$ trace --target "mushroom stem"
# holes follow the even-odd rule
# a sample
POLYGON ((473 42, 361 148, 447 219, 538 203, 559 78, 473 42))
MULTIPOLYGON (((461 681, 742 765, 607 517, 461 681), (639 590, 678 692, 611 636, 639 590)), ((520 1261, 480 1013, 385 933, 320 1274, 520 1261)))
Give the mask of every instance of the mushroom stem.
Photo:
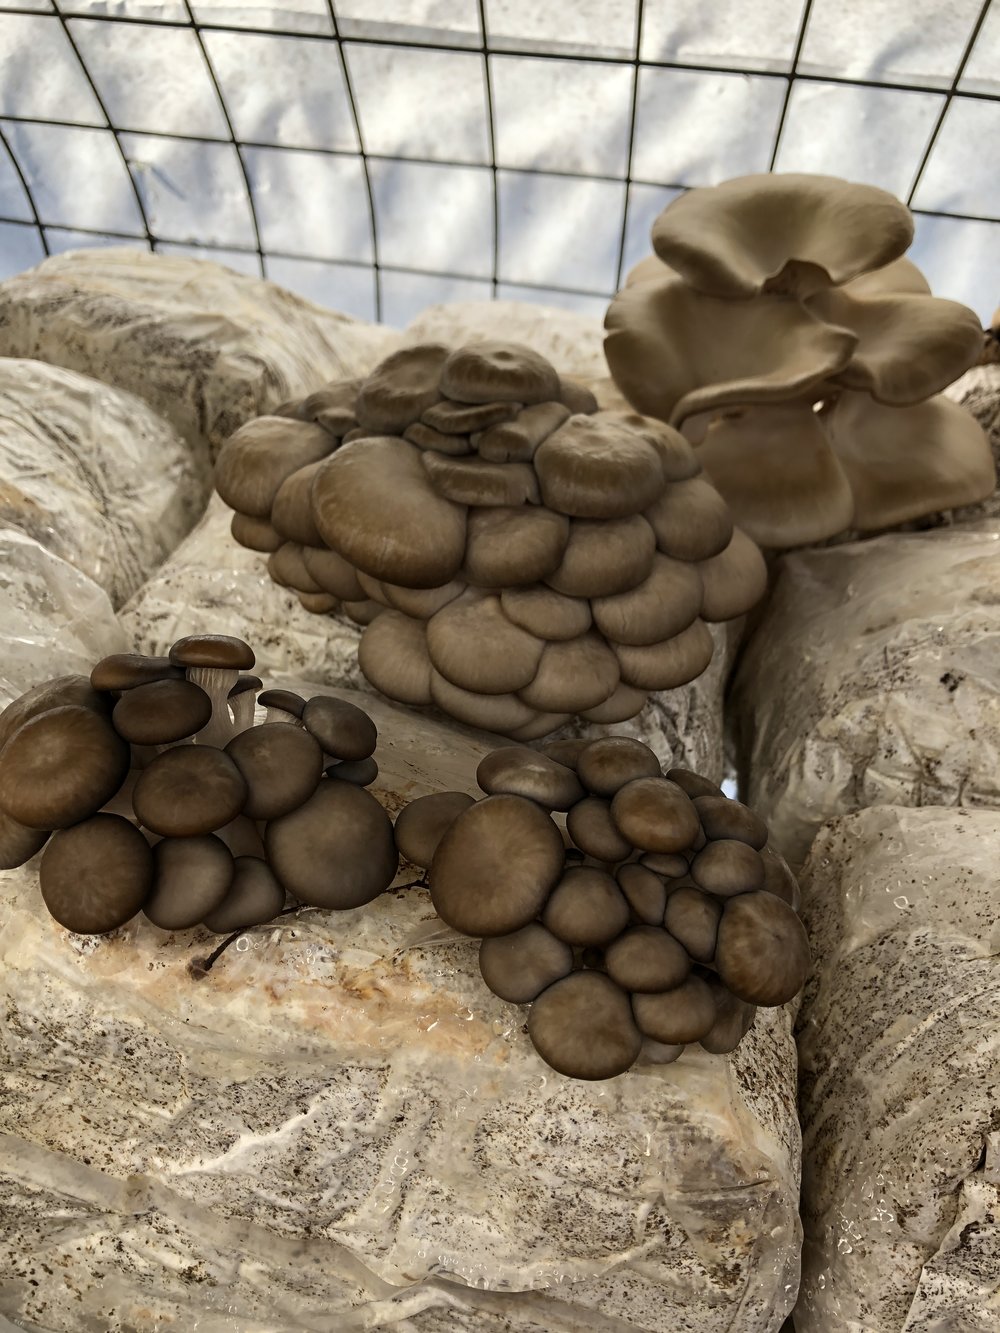
POLYGON ((296 904, 282 910, 270 921, 259 926, 233 931, 208 957, 192 959, 188 966, 189 974, 196 979, 204 978, 224 952, 237 940, 253 931, 271 927, 280 916, 299 913, 316 909, 304 904, 296 904))
POLYGON ((228 704, 228 694, 239 678, 240 672, 234 669, 201 667, 186 667, 186 677, 190 682, 199 686, 209 695, 212 703, 212 717, 206 726, 193 737, 195 743, 216 746, 222 750, 237 732, 228 704))
POLYGON ((254 726, 255 721, 256 693, 252 690, 246 690, 233 696, 228 703, 233 719, 234 734, 240 734, 254 726))
POLYGON ((301 719, 290 712, 273 706, 267 706, 267 710, 265 720, 265 724, 276 723, 285 723, 295 725, 300 727, 303 726, 301 719))

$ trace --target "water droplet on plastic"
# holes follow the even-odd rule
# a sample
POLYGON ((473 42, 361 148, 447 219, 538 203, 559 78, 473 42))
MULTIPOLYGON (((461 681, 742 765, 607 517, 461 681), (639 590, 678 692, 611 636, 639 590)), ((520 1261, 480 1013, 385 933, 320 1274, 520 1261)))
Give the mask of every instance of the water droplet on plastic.
POLYGON ((905 910, 910 906, 909 901, 906 895, 901 895, 893 898, 893 905, 901 910, 905 910))

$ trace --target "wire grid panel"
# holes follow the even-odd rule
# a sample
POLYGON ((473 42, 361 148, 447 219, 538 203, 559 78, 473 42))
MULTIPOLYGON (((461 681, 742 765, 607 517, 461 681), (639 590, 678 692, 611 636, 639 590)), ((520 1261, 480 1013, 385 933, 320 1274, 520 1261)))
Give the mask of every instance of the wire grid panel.
POLYGON ((1000 300, 1000 0, 675 0, 289 0, 0 0, 0 277, 19 272, 50 254, 85 245, 121 245, 207 257, 281 283, 326 306, 400 325, 434 301, 510 295, 600 313, 631 265, 647 253, 651 220, 680 190, 759 170, 827 172, 880 185, 904 197, 917 214, 914 256, 938 293, 973 305, 985 322, 1000 300))

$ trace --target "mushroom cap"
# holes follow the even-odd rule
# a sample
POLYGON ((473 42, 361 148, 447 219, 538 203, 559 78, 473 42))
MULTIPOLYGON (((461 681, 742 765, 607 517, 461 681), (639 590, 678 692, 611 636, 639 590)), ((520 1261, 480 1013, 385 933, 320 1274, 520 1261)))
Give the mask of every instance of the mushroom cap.
POLYGON ((551 574, 560 564, 569 538, 570 522, 565 516, 537 506, 499 507, 474 509, 468 517, 467 542, 462 577, 468 582, 482 588, 506 588, 512 585, 533 584, 551 574))
POLYGON ((656 499, 666 484, 657 449, 639 434, 616 419, 597 414, 572 416, 538 446, 533 459, 544 503, 555 511, 581 518, 620 518, 640 513, 656 499))
POLYGON ((652 240, 656 255, 696 289, 722 298, 745 300, 772 289, 800 296, 828 286, 838 286, 871 269, 878 269, 901 256, 913 240, 913 220, 906 206, 887 191, 825 175, 798 173, 763 173, 734 178, 717 185, 689 190, 671 202, 653 223, 652 240))
POLYGON ((539 503, 539 490, 537 476, 530 464, 512 463, 494 463, 476 456, 465 458, 450 457, 433 451, 425 451, 422 455, 423 464, 434 490, 448 501, 465 506, 516 506, 539 503))
POLYGON ((292 715, 297 718, 301 718, 306 702, 302 696, 292 691, 280 689, 271 689, 263 692, 258 696, 257 703, 268 709, 279 709, 292 715))
POLYGON ((755 1007, 739 999, 716 979, 711 976, 704 978, 716 1001, 716 1019, 709 1031, 699 1039, 700 1045, 708 1052, 714 1054, 727 1054, 734 1050, 752 1026, 756 1011, 755 1007))
POLYGON ((362 787, 369 786, 378 777, 379 769, 378 764, 371 755, 363 759, 354 761, 340 761, 328 764, 325 771, 327 778, 349 782, 362 787))
POLYGON ((256 518, 269 519, 275 495, 284 481, 300 469, 325 457, 336 448, 336 440, 317 424, 287 418, 265 415, 244 423, 223 444, 215 464, 214 476, 216 489, 225 503, 238 512, 256 518))
POLYGON ((407 425, 419 419, 424 411, 441 399, 440 381, 442 368, 449 355, 449 349, 441 344, 429 343, 401 348, 380 362, 360 385, 354 405, 355 414, 362 428, 380 435, 401 434, 407 425))
POLYGON ((491 795, 507 793, 524 797, 550 810, 567 810, 584 796, 584 791, 574 771, 555 760, 525 746, 500 747, 484 757, 477 768, 476 779, 482 790, 491 795))
POLYGON ((537 637, 557 641, 573 639, 587 632, 592 622, 590 603, 586 598, 572 598, 540 584, 526 587, 506 587, 500 593, 501 609, 509 621, 537 637))
POLYGON ((234 875, 234 861, 229 849, 222 840, 211 834, 196 836, 162 838, 153 848, 154 875, 152 891, 143 906, 144 915, 156 926, 171 931, 188 929, 198 924, 221 904, 229 891, 234 875))
POLYGON ((492 403, 498 401, 531 404, 549 401, 558 397, 560 385, 558 374, 546 359, 529 347, 518 343, 489 340, 470 342, 452 353, 442 367, 440 384, 444 395, 460 403, 492 403))
POLYGON ((395 611, 385 611, 370 622, 362 634, 358 648, 358 662, 360 669, 370 684, 390 698, 409 705, 428 705, 432 702, 431 689, 432 665, 427 651, 425 622, 395 611))
POLYGON ((558 713, 546 712, 541 712, 533 715, 530 721, 518 727, 513 728, 508 732, 509 738, 520 743, 534 741, 557 730, 571 720, 572 714, 565 712, 558 713))
POLYGON ((700 617, 709 623, 730 620, 749 611, 761 600, 767 590, 768 576, 767 564, 761 551, 746 533, 736 526, 729 544, 721 553, 697 564, 702 590, 700 617))
POLYGON ((255 675, 245 675, 239 677, 237 681, 229 691, 227 697, 230 701, 252 691, 256 695, 263 687, 263 681, 255 675))
POLYGON ((291 474, 283 481, 275 494, 270 514, 271 525, 286 540, 303 545, 318 547, 322 545, 322 540, 314 522, 311 506, 311 485, 316 472, 322 465, 322 459, 302 468, 291 474))
POLYGON ((519 796, 504 794, 486 798, 465 810, 448 828, 437 847, 428 875, 433 907, 445 923, 466 934, 485 936, 506 935, 529 923, 538 913, 563 870, 564 844, 556 824, 538 805, 519 796))
POLYGON ((580 755, 592 742, 589 738, 573 738, 571 739, 560 739, 548 742, 540 747, 540 752, 544 754, 567 767, 575 769, 580 755))
POLYGON ((121 737, 133 744, 146 745, 165 745, 190 737, 207 725, 212 715, 212 699, 201 687, 183 679, 164 679, 137 686, 123 693, 113 709, 112 719, 115 729, 121 737))
POLYGON ((250 646, 241 639, 231 636, 215 634, 203 634, 183 637, 174 643, 170 649, 169 660, 176 666, 246 671, 255 665, 255 655, 250 646))
POLYGON ((479 954, 480 973, 491 991, 508 1002, 522 1004, 531 1002, 546 988, 570 973, 573 967, 573 951, 567 944, 557 938, 537 922, 532 922, 511 934, 486 938, 481 942, 479 954))
POLYGON ((342 446, 314 476, 312 492, 314 518, 323 540, 359 570, 397 585, 433 589, 452 580, 463 561, 466 539, 466 510, 438 494, 422 462, 422 451, 399 438, 375 436, 342 446))
POLYGON ((512 420, 495 425, 483 431, 475 443, 479 456, 493 462, 530 462, 539 444, 568 419, 571 413, 568 407, 558 402, 544 402, 521 409, 512 420))
POLYGON ((531 725, 539 715, 515 694, 484 694, 466 690, 454 685, 431 667, 430 689, 432 702, 441 710, 465 725, 507 736, 531 725))
POLYGON ((467 434, 446 434, 419 420, 406 427, 402 437, 422 450, 429 450, 453 456, 463 456, 473 452, 473 446, 467 434))
POLYGON ((264 840, 269 864, 281 884, 300 901, 324 908, 347 909, 362 906, 379 896, 392 881, 399 866, 390 818, 377 800, 362 787, 346 782, 323 781, 305 804, 266 825, 264 840))
POLYGON ((329 614, 335 612, 340 606, 339 600, 332 595, 324 592, 312 593, 297 591, 296 594, 299 601, 305 610, 313 614, 329 614))
POLYGON ((605 520, 574 520, 570 525, 569 535, 560 563, 544 580, 550 587, 567 596, 594 598, 614 596, 642 583, 650 575, 656 550, 656 538, 648 522, 639 514, 624 518, 605 520))
POLYGON ((704 561, 724 551, 731 540, 733 532, 733 518, 724 498, 710 481, 701 476, 670 484, 645 512, 645 517, 652 527, 660 551, 681 561, 704 561))
POLYGON ((268 518, 250 516, 234 511, 230 526, 230 531, 234 541, 245 548, 264 553, 271 553, 277 550, 285 539, 274 527, 268 518))
POLYGON ((680 943, 660 927, 646 924, 628 928, 606 947, 605 962, 608 974, 623 989, 634 992, 658 992, 670 990, 681 984, 691 969, 691 960, 680 943))
POLYGON ((454 580, 437 588, 427 589, 412 589, 390 584, 383 581, 380 586, 388 601, 391 608, 415 619, 422 620, 428 619, 443 607, 466 591, 467 584, 459 580, 454 580))
POLYGON ((710 839, 736 839, 759 851, 765 846, 768 838, 768 830, 765 821, 755 812, 739 801, 718 795, 695 796, 694 803, 706 835, 710 839))
POLYGON ((705 623, 699 618, 669 640, 644 646, 614 644, 614 649, 622 680, 634 687, 649 691, 666 690, 685 684, 696 678, 709 666, 714 650, 714 641, 705 623))
POLYGON ((744 840, 718 838, 707 843, 692 860, 690 872, 695 883, 705 891, 724 898, 761 889, 764 882, 764 866, 759 853, 744 840))
POLYGON ((542 712, 573 713, 597 706, 613 693, 619 683, 619 666, 615 654, 598 634, 590 631, 574 639, 544 643, 532 680, 517 690, 520 698, 531 707, 542 712))
POLYGON ((646 925, 660 926, 663 922, 667 898, 667 890, 662 878, 647 866, 633 861, 617 867, 616 876, 617 881, 634 915, 646 925))
POLYGON ((568 812, 566 826, 573 843, 585 854, 597 860, 611 863, 621 861, 630 855, 633 849, 631 843, 620 831, 612 816, 610 803, 598 797, 590 796, 579 802, 568 812))
POLYGON ((0 809, 24 827, 47 831, 73 825, 96 813, 117 792, 130 768, 130 745, 118 735, 105 716, 81 705, 63 705, 32 716, 7 740, 0 755, 0 809))
POLYGON ((604 974, 594 971, 578 971, 556 982, 541 993, 532 1005, 528 1018, 528 1035, 541 1058, 556 1071, 570 1077, 589 1080, 611 1078, 626 1071, 638 1057, 642 1044, 641 1034, 635 1024, 627 995, 604 974))
MULTIPOLYGON (((445 399, 425 411, 421 420, 424 425, 445 436, 465 436, 484 431, 500 423, 508 422, 515 418, 521 406, 518 402, 489 402, 470 405, 459 403, 445 399)), ((464 452, 471 450, 471 443, 464 452)))
POLYGON ((301 552, 302 563, 315 584, 324 591, 342 600, 351 601, 362 600, 364 596, 355 568, 336 551, 304 545, 301 552))
POLYGON ((652 445, 659 456, 662 470, 667 483, 690 479, 701 472, 701 465, 691 443, 677 430, 658 419, 633 411, 606 410, 602 415, 604 420, 617 422, 638 435, 652 445))
POLYGON ((184 745, 161 752, 141 772, 133 790, 132 801, 136 817, 143 826, 165 837, 187 837, 210 833, 228 823, 242 812, 248 793, 247 783, 233 761, 225 752, 208 745, 184 745))
POLYGON ((267 863, 256 856, 239 856, 234 858, 232 879, 226 895, 220 904, 204 917, 203 924, 214 933, 225 934, 270 921, 283 910, 285 902, 285 892, 267 863))
POLYGON ((714 898, 696 888, 682 885, 671 892, 667 899, 662 921, 669 933, 683 945, 690 957, 701 963, 710 964, 715 954, 719 921, 722 914, 722 905, 714 898))
POLYGON ((634 1018, 641 1032, 658 1042, 669 1045, 698 1041, 710 1031, 716 1019, 716 1001, 710 986, 698 975, 689 975, 673 988, 654 993, 634 994, 632 1000, 634 1018))
POLYGON ((404 807, 396 817, 394 828, 395 842, 401 856, 423 869, 428 869, 441 838, 457 817, 475 803, 475 798, 467 793, 456 791, 435 792, 417 798, 404 807))
POLYGON ((323 589, 310 575, 304 563, 303 553, 306 548, 297 542, 286 541, 268 557, 267 570, 272 580, 280 586, 293 589, 300 593, 322 593, 323 589))
POLYGON ((536 677, 545 642, 510 622, 503 613, 499 597, 471 592, 445 606, 426 623, 427 650, 433 666, 452 684, 471 692, 491 694, 512 693, 527 685, 536 677))
POLYGON ((574 376, 560 376, 560 391, 558 397, 560 402, 568 408, 571 414, 591 414, 598 410, 598 400, 590 388, 574 376))
POLYGON ((712 796, 723 797, 724 793, 721 787, 693 771, 680 767, 675 767, 668 770, 665 774, 666 778, 682 789, 687 795, 693 799, 700 796, 712 796))
POLYGON ((861 273, 844 285, 847 291, 854 296, 880 295, 886 293, 903 293, 931 295, 931 288, 921 271, 913 262, 904 257, 901 257, 873 271, 861 273))
MULTIPOLYGON (((91 672, 90 683, 94 690, 130 690, 138 686, 166 679, 177 680, 184 678, 183 668, 172 664, 169 658, 128 653, 109 655, 99 661, 91 672)), ((85 702, 81 699, 65 699, 64 702, 85 702)))
POLYGON ((271 820, 290 812, 305 802, 315 791, 323 772, 323 752, 315 736, 306 729, 280 722, 251 727, 235 736, 225 747, 225 752, 235 765, 246 784, 247 794, 241 810, 250 820, 271 820))
POLYGON ((592 602, 593 617, 598 628, 609 640, 626 645, 649 645, 669 639, 689 626, 701 612, 703 596, 702 582, 698 566, 688 561, 677 560, 657 552, 654 556, 649 574, 641 583, 626 591, 610 597, 594 598, 592 602))
POLYGON ((616 881, 608 872, 597 867, 577 866, 565 870, 545 904, 541 919, 546 928, 559 938, 577 947, 600 947, 608 944, 629 925, 629 906, 616 881))
POLYGON ((680 853, 653 853, 643 853, 640 859, 640 864, 666 879, 675 879, 688 875, 688 862, 685 856, 680 853))
POLYGON ((663 778, 640 778, 627 783, 618 790, 611 803, 611 816, 621 833, 636 847, 648 852, 677 852, 689 847, 701 829, 697 813, 690 799, 676 784, 663 778))
POLYGON ((642 742, 628 737, 604 737, 592 742, 580 755, 577 761, 577 772, 581 782, 592 794, 609 799, 625 784, 640 778, 661 778, 660 762, 654 752, 642 742))
POLYGON ((376 725, 363 709, 347 701, 324 695, 315 695, 307 702, 301 716, 304 726, 317 740, 325 753, 345 761, 364 760, 374 753, 378 736, 376 725))
POLYGON ((750 1004, 771 1007, 781 1005, 794 997, 804 984, 810 970, 810 953, 807 935, 800 919, 789 905, 773 894, 759 891, 740 894, 726 902, 719 926, 715 963, 720 978, 733 994, 750 1004))
POLYGON ((121 926, 140 910, 150 891, 153 879, 153 854, 145 838, 131 822, 117 815, 98 813, 68 828, 57 831, 45 848, 39 868, 39 881, 42 897, 49 912, 59 924, 72 931, 87 934, 105 934, 121 926))
POLYGON ((72 705, 86 707, 101 715, 110 715, 114 701, 111 696, 93 687, 86 677, 81 675, 66 675, 34 686, 15 699, 0 712, 0 751, 15 732, 29 720, 56 707, 72 705))
POLYGON ((49 836, 49 831, 29 828, 20 824, 0 809, 0 870, 16 868, 31 859, 42 848, 49 836))

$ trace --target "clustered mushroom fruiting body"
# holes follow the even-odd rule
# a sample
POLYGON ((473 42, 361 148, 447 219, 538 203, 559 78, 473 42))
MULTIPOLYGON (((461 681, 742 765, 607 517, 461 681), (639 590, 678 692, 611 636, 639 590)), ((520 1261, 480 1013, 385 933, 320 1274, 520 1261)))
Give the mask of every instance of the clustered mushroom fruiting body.
POLYGON ((262 690, 259 678, 245 674, 256 660, 249 645, 228 635, 195 635, 178 640, 165 658, 118 653, 97 663, 90 676, 65 676, 33 688, 0 712, 0 869, 23 864, 44 847, 38 874, 42 897, 50 914, 67 929, 84 934, 108 934, 140 912, 162 929, 182 930, 201 924, 220 934, 267 922, 284 909, 288 892, 300 904, 339 909, 358 907, 379 895, 393 879, 399 864, 389 815, 364 787, 377 776, 375 724, 363 710, 341 699, 262 690), (254 724, 257 703, 268 709, 264 723, 254 724))
POLYGON ((827 539, 849 529, 876 531, 986 497, 997 482, 988 441, 974 417, 939 393, 980 358, 984 335, 974 312, 955 302, 934 298, 921 272, 903 256, 913 237, 913 219, 904 204, 883 190, 816 174, 750 175, 686 193, 669 204, 652 225, 653 255, 637 264, 607 311, 605 351, 613 379, 636 410, 668 422, 700 445, 697 456, 743 530, 763 547, 785 548, 827 539))
POLYGON ((396 819, 396 843, 403 857, 426 869, 434 908, 446 923, 464 934, 483 937, 478 960, 484 981, 502 1000, 531 1005, 526 1029, 538 1053, 553 1069, 577 1079, 603 1079, 622 1073, 637 1060, 670 1063, 692 1042, 715 1054, 733 1051, 750 1028, 757 1006, 778 1006, 793 998, 805 981, 810 964, 807 936, 797 914, 798 886, 786 863, 770 845, 762 818, 703 777, 678 767, 663 774, 654 752, 637 740, 609 736, 595 741, 553 741, 539 752, 524 746, 503 747, 487 755, 476 773, 485 800, 450 791, 417 799, 396 819), (564 829, 552 812, 566 812, 564 829))
POLYGON ((639 712, 649 692, 686 684, 707 668, 714 647, 706 622, 733 619, 753 606, 766 589, 766 570, 760 551, 733 523, 726 505, 703 474, 691 446, 672 428, 636 413, 599 411, 590 390, 562 379, 544 357, 517 343, 479 342, 453 350, 438 344, 411 346, 388 356, 365 380, 338 383, 241 427, 225 444, 216 467, 216 489, 235 512, 232 536, 250 549, 267 551, 270 574, 313 612, 341 610, 365 627, 359 647, 359 667, 377 690, 408 705, 432 705, 464 723, 527 741, 545 735, 575 714, 600 724, 622 721, 639 712))

